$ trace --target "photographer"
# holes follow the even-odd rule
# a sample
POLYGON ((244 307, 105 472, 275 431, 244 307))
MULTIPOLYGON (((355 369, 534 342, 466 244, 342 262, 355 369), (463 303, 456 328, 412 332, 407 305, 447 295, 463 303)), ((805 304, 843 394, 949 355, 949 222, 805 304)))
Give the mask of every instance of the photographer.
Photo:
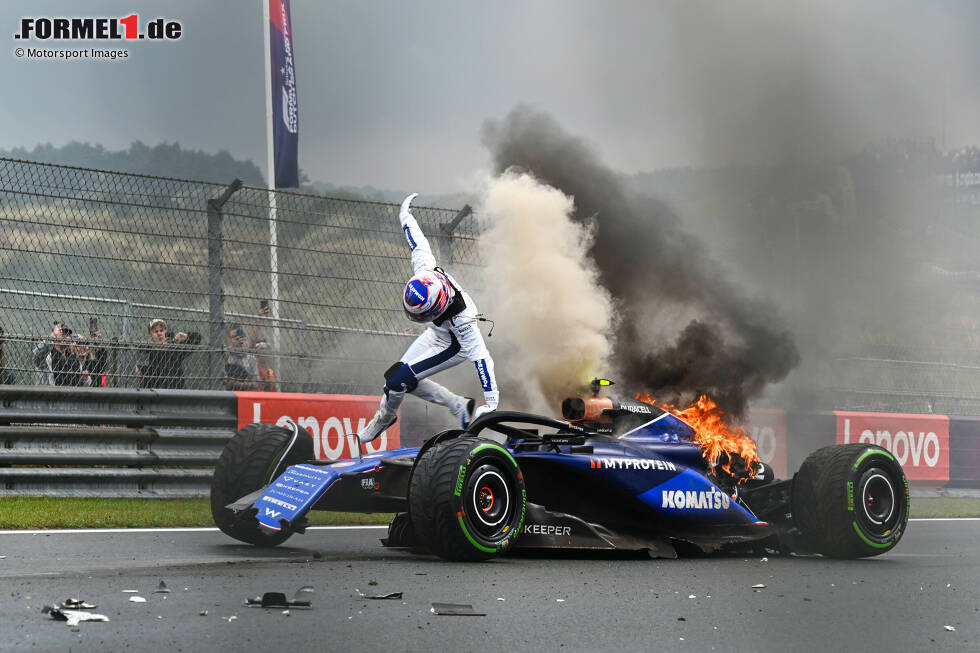
POLYGON ((91 354, 91 348, 86 340, 80 335, 73 335, 70 350, 72 354, 77 362, 77 367, 74 371, 70 385, 88 387, 94 385, 94 378, 89 372, 86 365, 91 354))
POLYGON ((259 386, 258 363, 255 355, 246 350, 247 344, 244 329, 239 325, 234 325, 229 328, 227 335, 228 349, 225 353, 226 360, 225 371, 225 388, 229 390, 257 390, 259 386))
MULTIPOLYGON (((277 392, 279 388, 275 371, 269 364, 273 359, 269 354, 269 343, 264 339, 259 337, 259 326, 257 322, 252 329, 251 338, 252 346, 255 351, 255 355, 257 366, 258 385, 257 390, 265 392, 277 392)), ((268 300, 260 300, 257 315, 262 318, 267 318, 270 314, 270 305, 268 300)))
MULTIPOLYGON (((75 336, 75 343, 72 347, 72 352, 79 361, 80 382, 75 385, 98 387, 107 387, 107 378, 105 374, 108 356, 104 348, 94 346, 95 342, 80 336, 75 336)), ((94 333, 89 337, 97 337, 94 333)))
POLYGON ((185 359, 194 351, 186 347, 199 344, 202 340, 199 332, 179 332, 175 334, 169 332, 165 320, 155 319, 149 323, 148 332, 151 345, 141 350, 140 357, 135 370, 139 378, 139 388, 150 388, 182 389, 184 385, 184 366, 185 359))
POLYGON ((86 343, 90 349, 84 357, 79 356, 83 368, 91 377, 93 387, 108 387, 108 378, 107 374, 108 364, 108 352, 105 347, 97 346, 101 339, 101 332, 99 328, 97 318, 91 318, 89 322, 89 330, 90 340, 86 343))
POLYGON ((72 330, 59 322, 55 322, 54 327, 49 339, 38 342, 32 353, 32 366, 35 371, 35 384, 40 385, 47 385, 68 386, 79 385, 81 381, 80 373, 81 367, 80 362, 71 350, 71 344, 72 330))
POLYGON ((255 343, 257 367, 259 382, 258 390, 265 392, 278 392, 278 387, 275 371, 268 366, 266 353, 269 347, 268 343, 264 340, 260 340, 255 343))

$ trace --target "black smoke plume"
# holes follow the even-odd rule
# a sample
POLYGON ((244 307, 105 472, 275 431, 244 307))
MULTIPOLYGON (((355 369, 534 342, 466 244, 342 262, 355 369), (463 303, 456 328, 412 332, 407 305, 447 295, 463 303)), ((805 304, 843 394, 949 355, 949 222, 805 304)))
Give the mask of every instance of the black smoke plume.
POLYGON ((782 380, 800 361, 793 339, 772 306, 750 298, 726 279, 723 269, 710 259, 699 240, 682 229, 677 215, 662 201, 633 194, 617 173, 606 167, 594 152, 581 141, 564 131, 549 115, 519 106, 501 121, 488 121, 483 127, 483 141, 492 154, 497 173, 510 169, 523 171, 575 198, 574 221, 595 223, 595 239, 590 252, 599 271, 599 280, 617 303, 614 360, 625 385, 669 401, 686 402, 705 392, 733 417, 742 417, 749 400, 760 395, 768 384, 782 380))

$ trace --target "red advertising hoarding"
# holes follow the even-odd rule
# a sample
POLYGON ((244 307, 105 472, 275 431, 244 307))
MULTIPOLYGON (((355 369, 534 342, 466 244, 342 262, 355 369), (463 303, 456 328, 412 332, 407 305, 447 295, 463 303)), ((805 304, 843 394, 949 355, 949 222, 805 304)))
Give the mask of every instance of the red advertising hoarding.
MULTIPOLYGON (((356 434, 373 416, 378 408, 380 396, 247 392, 236 392, 238 399, 238 428, 257 422, 281 425, 284 418, 290 418, 312 433, 316 457, 320 460, 336 460, 350 458, 357 450, 356 434)), ((369 453, 400 447, 400 428, 398 421, 374 441, 365 445, 362 451, 369 453)))
POLYGON ((841 444, 862 442, 876 444, 890 451, 902 466, 909 481, 925 485, 945 485, 949 480, 949 417, 944 415, 877 413, 836 411, 836 443, 841 444))
POLYGON ((786 411, 773 409, 751 409, 748 414, 745 426, 746 434, 757 444, 757 452, 762 462, 772 468, 776 478, 787 478, 787 428, 786 411))

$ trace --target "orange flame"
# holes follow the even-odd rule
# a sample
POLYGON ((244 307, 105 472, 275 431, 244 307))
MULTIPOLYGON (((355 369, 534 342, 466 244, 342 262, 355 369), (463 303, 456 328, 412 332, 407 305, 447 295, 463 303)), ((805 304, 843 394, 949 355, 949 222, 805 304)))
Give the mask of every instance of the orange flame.
POLYGON ((725 413, 719 407, 716 402, 706 395, 702 395, 685 409, 681 410, 669 405, 657 403, 650 394, 636 394, 637 400, 655 405, 678 417, 694 429, 696 442, 701 446, 704 458, 713 469, 723 459, 722 468, 741 483, 756 474, 760 460, 756 451, 756 443, 746 435, 744 427, 731 427, 724 422, 725 413), (743 461, 745 470, 732 469, 737 460, 743 461))

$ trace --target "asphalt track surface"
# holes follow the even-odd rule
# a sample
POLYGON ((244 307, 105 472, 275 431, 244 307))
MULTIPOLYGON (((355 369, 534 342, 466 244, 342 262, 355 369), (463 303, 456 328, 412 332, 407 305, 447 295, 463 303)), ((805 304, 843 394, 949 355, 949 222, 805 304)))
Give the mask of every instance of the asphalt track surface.
POLYGON ((790 557, 659 560, 587 555, 560 558, 511 557, 481 564, 456 564, 379 546, 384 529, 356 527, 311 530, 276 549, 262 550, 237 543, 215 530, 0 532, 0 651, 197 651, 234 646, 240 651, 500 651, 586 651, 980 651, 980 520, 914 520, 896 550, 874 559, 851 561, 790 557), (83 623, 74 629, 41 614, 42 605, 70 597, 86 599, 112 620, 108 623, 83 623), (272 590, 291 594, 305 584, 315 587, 312 610, 243 608, 244 598, 272 590), (433 602, 466 603, 487 616, 438 616, 430 611, 433 602), (358 597, 357 590, 369 593, 404 592, 401 600, 371 600, 358 597), (126 589, 137 589, 146 603, 131 603, 126 589), (172 591, 168 594, 152 593, 162 579, 172 591))

